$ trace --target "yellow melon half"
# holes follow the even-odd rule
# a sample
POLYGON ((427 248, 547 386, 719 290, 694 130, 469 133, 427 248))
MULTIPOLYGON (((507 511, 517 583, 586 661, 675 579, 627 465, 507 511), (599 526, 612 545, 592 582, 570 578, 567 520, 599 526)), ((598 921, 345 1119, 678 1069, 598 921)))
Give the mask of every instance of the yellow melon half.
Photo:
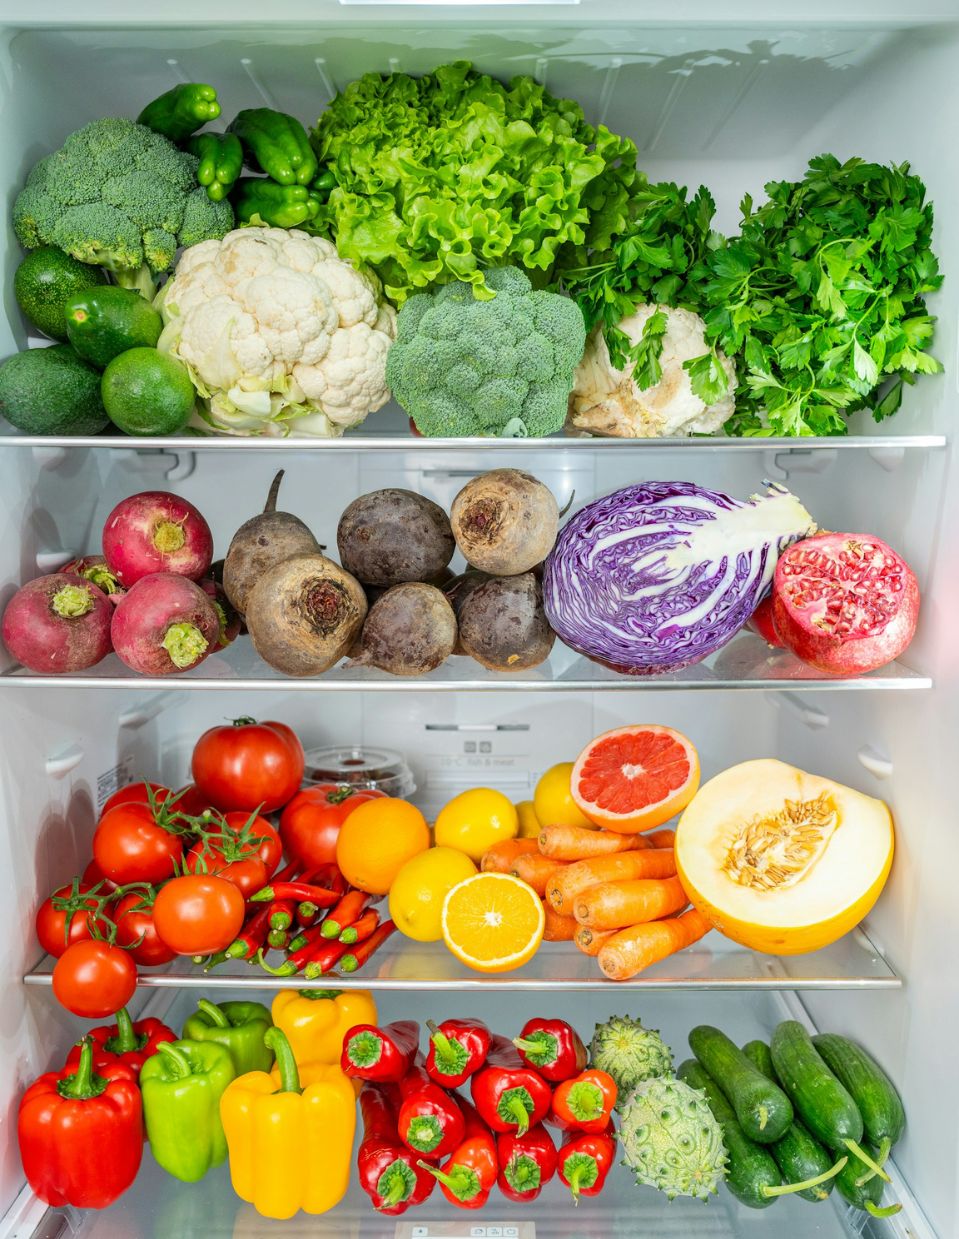
POLYGON ((873 907, 888 877, 894 853, 894 827, 888 805, 843 785, 769 758, 734 765, 704 784, 683 813, 676 832, 675 853, 678 875, 692 903, 713 926, 732 940, 757 951, 786 955, 814 951, 836 940, 857 925, 873 907))

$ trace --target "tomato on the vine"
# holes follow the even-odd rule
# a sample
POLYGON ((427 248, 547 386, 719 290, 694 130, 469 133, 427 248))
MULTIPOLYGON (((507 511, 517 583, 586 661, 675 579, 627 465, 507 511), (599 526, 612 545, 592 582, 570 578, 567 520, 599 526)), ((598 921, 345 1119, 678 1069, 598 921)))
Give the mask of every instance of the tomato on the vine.
POLYGON ((141 803, 125 803, 117 806, 101 818, 94 835, 93 846, 94 859, 106 877, 120 885, 137 882, 156 884, 172 875, 183 854, 183 839, 159 821, 149 806, 141 803))
POLYGON ((140 780, 123 786, 113 793, 105 802, 100 812, 101 817, 118 805, 136 803, 150 805, 152 794, 153 802, 161 805, 173 795, 170 789, 155 783, 140 780))
POLYGON ((211 728, 200 737, 194 749, 192 761, 193 779, 201 796, 207 796, 215 807, 224 811, 271 812, 286 804, 300 787, 305 767, 303 748, 293 731, 284 724, 269 722, 258 723, 248 718, 240 718, 231 724, 211 728))
POLYGON ((298 860, 306 868, 314 868, 330 862, 335 862, 336 844, 340 828, 353 809, 363 802, 382 796, 378 791, 352 791, 349 787, 331 783, 314 785, 298 793, 283 810, 280 819, 280 836, 288 855, 298 860))
POLYGON ((237 886, 224 878, 213 874, 191 874, 172 879, 159 890, 154 903, 154 920, 157 932, 164 943, 179 955, 206 955, 223 950, 235 940, 242 926, 245 913, 245 900, 237 886))
POLYGON ((53 972, 52 983, 54 994, 62 1005, 76 1015, 90 1019, 102 1018, 113 1014, 131 1000, 135 992, 137 980, 136 966, 128 951, 102 940, 90 939, 71 944, 58 960, 53 972))
POLYGON ((81 881, 90 886, 100 885, 101 893, 110 893, 116 889, 116 884, 106 877, 95 860, 91 859, 83 871, 81 881))
POLYGON ((160 939, 156 929, 151 898, 131 891, 120 898, 112 909, 110 915, 117 929, 116 938, 117 945, 126 949, 138 965, 155 966, 172 961, 177 954, 160 939))
POLYGON ((251 852, 236 859, 232 859, 210 841, 200 840, 186 854, 184 868, 186 872, 194 874, 215 874, 235 884, 246 900, 267 884, 267 870, 258 854, 251 852))
POLYGON ((100 905, 98 898, 89 899, 83 898, 91 889, 91 884, 81 880, 58 888, 38 907, 35 924, 37 937, 43 950, 56 957, 62 956, 70 944, 92 938, 92 922, 97 919, 89 914, 96 912, 100 905), (60 907, 55 906, 55 902, 62 903, 60 907))
POLYGON ((271 877, 279 865, 282 858, 283 846, 280 836, 275 827, 265 818, 258 815, 251 820, 251 815, 242 811, 224 813, 224 819, 228 827, 234 832, 246 832, 252 839, 260 839, 260 843, 256 846, 256 853, 264 864, 267 878, 271 877))

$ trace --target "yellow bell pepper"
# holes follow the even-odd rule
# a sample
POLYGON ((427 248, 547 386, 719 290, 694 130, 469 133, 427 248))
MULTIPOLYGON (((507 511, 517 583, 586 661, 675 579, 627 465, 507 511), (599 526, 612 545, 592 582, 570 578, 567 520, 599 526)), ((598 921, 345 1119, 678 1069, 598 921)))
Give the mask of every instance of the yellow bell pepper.
POLYGON ((252 1204, 262 1216, 279 1220, 289 1219, 301 1209, 310 1214, 321 1214, 336 1206, 346 1193, 349 1184, 356 1119, 356 1097, 351 1082, 336 1064, 305 1064, 301 1079, 288 1038, 279 1028, 271 1028, 264 1039, 276 1055, 276 1068, 270 1073, 254 1071, 231 1081, 221 1097, 220 1114, 227 1140, 232 1186, 239 1197, 252 1204))
POLYGON ((369 991, 305 989, 297 991, 280 991, 273 1000, 271 1012, 274 1025, 286 1034, 298 1065, 313 1062, 340 1064, 344 1035, 357 1024, 378 1024, 376 1006, 369 991))

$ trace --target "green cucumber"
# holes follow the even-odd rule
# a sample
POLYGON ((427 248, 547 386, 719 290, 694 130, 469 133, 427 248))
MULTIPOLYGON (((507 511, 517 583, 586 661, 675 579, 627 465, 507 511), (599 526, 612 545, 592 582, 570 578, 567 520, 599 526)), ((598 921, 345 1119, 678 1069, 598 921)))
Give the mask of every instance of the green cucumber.
MULTIPOLYGON (((832 1158, 818 1141, 814 1139, 797 1117, 782 1137, 768 1147, 786 1182, 818 1181, 813 1185, 796 1191, 802 1198, 814 1202, 825 1200, 833 1189, 835 1176, 843 1170, 847 1162, 845 1156, 834 1164, 832 1158)), ((743 1053, 770 1079, 777 1082, 768 1045, 759 1039, 743 1045, 743 1053)))
MULTIPOLYGON (((846 1165, 836 1178, 836 1187, 842 1197, 856 1208, 864 1211, 875 1217, 889 1217, 901 1211, 901 1204, 896 1204, 882 1208, 879 1205, 883 1192, 884 1184, 877 1176, 871 1176, 863 1182, 863 1171, 867 1168, 857 1156, 850 1156, 846 1165)), ((868 1148, 869 1157, 874 1160, 880 1151, 875 1148, 868 1148)))
POLYGON ((145 298, 135 291, 117 285, 83 290, 69 297, 63 309, 69 341, 78 354, 91 364, 102 370, 116 355, 135 347, 155 347, 163 327, 162 317, 145 298))
POLYGON ((878 1164, 883 1164, 892 1148, 902 1136, 905 1126, 906 1116, 899 1094, 886 1074, 870 1055, 858 1045, 837 1034, 820 1034, 812 1038, 813 1044, 830 1069, 852 1096, 862 1117, 866 1139, 879 1150, 878 1164))
POLYGON ((723 1032, 713 1026, 699 1025, 691 1031, 688 1038, 691 1049, 708 1074, 718 1082, 735 1112, 739 1123, 748 1138, 764 1144, 772 1143, 785 1133, 793 1119, 793 1108, 785 1092, 763 1074, 723 1032))
POLYGON ((860 1146, 864 1131, 863 1119, 852 1096, 832 1072, 814 1045, 807 1030, 798 1021, 785 1021, 777 1026, 772 1036, 770 1048, 775 1073, 791 1100, 803 1122, 813 1136, 829 1149, 839 1152, 850 1152, 888 1181, 887 1176, 860 1146))
POLYGON ((713 1079, 696 1060, 690 1059, 681 1064, 677 1072, 678 1077, 692 1088, 702 1091, 713 1115, 721 1127, 728 1158, 725 1176, 726 1185, 732 1194, 744 1204, 752 1208, 765 1208, 774 1203, 776 1196, 771 1190, 781 1186, 782 1180, 775 1162, 766 1149, 748 1139, 742 1129, 731 1106, 713 1079))

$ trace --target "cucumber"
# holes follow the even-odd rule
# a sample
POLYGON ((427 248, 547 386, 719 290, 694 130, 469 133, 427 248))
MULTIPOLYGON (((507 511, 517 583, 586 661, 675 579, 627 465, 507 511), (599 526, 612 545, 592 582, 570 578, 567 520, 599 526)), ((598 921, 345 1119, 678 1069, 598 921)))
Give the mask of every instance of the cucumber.
POLYGON ((737 1199, 751 1208, 765 1208, 774 1203, 776 1196, 764 1190, 781 1187, 782 1181, 777 1165, 767 1150, 746 1137, 731 1106, 714 1080, 696 1060, 690 1059, 681 1064, 677 1072, 678 1077, 692 1088, 702 1091, 715 1118, 721 1126, 728 1159, 725 1175, 726 1186, 737 1199))
POLYGON ((69 342, 82 358, 102 370, 116 355, 135 347, 155 347, 162 330, 162 317, 144 297, 130 289, 114 286, 82 290, 69 297, 62 308, 69 342))
POLYGON ((905 1112, 899 1095, 886 1074, 870 1055, 858 1045, 837 1034, 820 1034, 812 1038, 813 1044, 828 1066, 852 1096, 862 1117, 866 1140, 879 1149, 879 1164, 884 1163, 891 1149, 902 1136, 906 1121, 905 1112))
MULTIPOLYGON (((833 1189, 835 1176, 845 1167, 845 1157, 836 1163, 819 1142, 814 1139, 797 1117, 787 1132, 769 1148, 785 1180, 794 1183, 817 1180, 815 1184, 797 1191, 802 1198, 814 1202, 825 1200, 833 1189)), ((743 1052, 766 1076, 775 1082, 775 1074, 768 1045, 759 1039, 743 1045, 743 1052)))
POLYGON ((793 1119, 793 1108, 785 1092, 763 1074, 723 1032, 711 1026, 699 1025, 691 1031, 688 1038, 691 1049, 708 1074, 718 1082, 735 1112, 739 1123, 748 1138, 764 1144, 772 1143, 785 1133, 793 1119))
MULTIPOLYGON (((875 1176, 869 1177, 865 1182, 861 1181, 867 1167, 855 1156, 850 1156, 846 1165, 836 1178, 836 1187, 842 1197, 852 1206, 866 1212, 875 1217, 890 1217, 901 1210, 901 1205, 897 1203, 883 1208, 879 1206, 884 1186, 882 1180, 875 1176)), ((866 1146, 869 1156, 873 1160, 880 1154, 878 1149, 866 1146)))

